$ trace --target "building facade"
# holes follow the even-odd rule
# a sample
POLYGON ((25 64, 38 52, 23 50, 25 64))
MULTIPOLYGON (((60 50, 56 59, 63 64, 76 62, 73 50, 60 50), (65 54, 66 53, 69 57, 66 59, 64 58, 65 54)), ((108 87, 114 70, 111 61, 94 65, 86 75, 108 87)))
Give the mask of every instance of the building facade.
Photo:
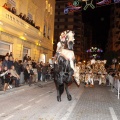
POLYGON ((33 59, 37 61, 42 61, 46 62, 51 58, 52 58, 53 47, 54 27, 54 16, 55 4, 55 0, 2 0, 0 3, 0 55, 3 56, 8 52, 12 52, 15 60, 17 58, 20 60, 22 60, 24 55, 27 54, 33 59), (29 19, 34 21, 34 25, 31 25, 31 23, 25 21, 27 20, 19 17, 20 13, 29 17, 29 19), (11 11, 12 7, 16 9, 16 13, 13 14, 11 11), (9 10, 4 7, 4 6, 6 2, 9 8, 11 8, 9 10))
POLYGON ((112 50, 117 52, 118 50, 120 53, 120 4, 115 4, 113 7, 112 5, 111 12, 110 20, 111 18, 110 23, 110 27, 108 41, 107 49, 108 51, 112 50))

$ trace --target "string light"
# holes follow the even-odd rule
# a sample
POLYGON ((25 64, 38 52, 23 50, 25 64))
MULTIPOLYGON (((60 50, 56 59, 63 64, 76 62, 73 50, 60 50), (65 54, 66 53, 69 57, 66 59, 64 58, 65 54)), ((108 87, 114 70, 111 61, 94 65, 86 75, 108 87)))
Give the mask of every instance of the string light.
POLYGON ((73 2, 69 2, 68 1, 67 6, 68 7, 64 8, 64 14, 68 14, 70 12, 75 12, 83 9, 82 8, 84 9, 82 10, 87 10, 89 8, 94 9, 96 5, 96 7, 106 6, 107 5, 120 3, 120 0, 112 0, 114 1, 108 0, 97 0, 95 5, 93 4, 93 0, 74 0, 73 2), (85 5, 83 6, 82 7, 82 2, 85 2, 85 5))

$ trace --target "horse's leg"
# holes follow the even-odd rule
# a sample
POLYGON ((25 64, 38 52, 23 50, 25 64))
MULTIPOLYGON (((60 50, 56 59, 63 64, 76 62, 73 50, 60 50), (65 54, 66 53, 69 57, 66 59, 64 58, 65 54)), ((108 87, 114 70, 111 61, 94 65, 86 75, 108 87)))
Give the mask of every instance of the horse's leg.
POLYGON ((61 102, 61 98, 60 91, 60 87, 61 86, 57 85, 57 101, 60 102, 61 102))
POLYGON ((57 92, 57 101, 60 102, 61 101, 60 88, 58 81, 58 75, 54 76, 56 77, 54 80, 57 92))
POLYGON ((69 84, 65 83, 65 88, 68 100, 71 101, 72 100, 72 96, 70 94, 68 90, 68 85, 69 84))

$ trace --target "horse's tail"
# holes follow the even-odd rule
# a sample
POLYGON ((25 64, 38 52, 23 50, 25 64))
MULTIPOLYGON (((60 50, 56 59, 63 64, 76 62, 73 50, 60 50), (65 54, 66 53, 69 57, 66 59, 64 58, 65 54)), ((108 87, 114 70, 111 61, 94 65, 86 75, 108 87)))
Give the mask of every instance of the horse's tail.
POLYGON ((64 84, 60 84, 62 85, 59 85, 59 89, 60 97, 64 91, 64 84))

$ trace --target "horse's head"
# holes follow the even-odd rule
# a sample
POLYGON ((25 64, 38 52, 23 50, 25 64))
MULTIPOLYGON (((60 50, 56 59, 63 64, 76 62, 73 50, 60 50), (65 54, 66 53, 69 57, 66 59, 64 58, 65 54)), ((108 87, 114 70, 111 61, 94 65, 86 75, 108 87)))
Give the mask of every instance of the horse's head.
POLYGON ((66 48, 70 50, 73 50, 73 46, 74 42, 75 38, 74 40, 74 35, 75 35, 73 31, 69 30, 65 30, 67 31, 62 32, 60 36, 60 41, 65 44, 66 48))

